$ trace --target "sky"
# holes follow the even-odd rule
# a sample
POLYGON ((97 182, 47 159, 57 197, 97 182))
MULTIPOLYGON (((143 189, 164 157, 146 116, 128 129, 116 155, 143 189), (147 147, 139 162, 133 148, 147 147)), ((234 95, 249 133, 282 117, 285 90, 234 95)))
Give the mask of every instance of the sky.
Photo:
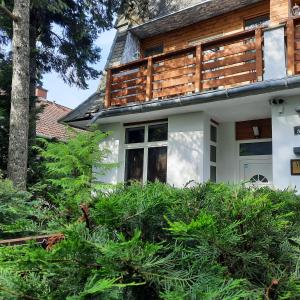
MULTIPOLYGON (((83 90, 78 88, 74 86, 70 86, 64 82, 60 76, 57 73, 54 72, 43 75, 43 87, 48 90, 48 100, 61 104, 70 108, 74 108, 76 107, 90 96, 97 89, 99 82, 99 78, 92 80, 88 81, 88 89, 83 90)), ((100 71, 103 70, 115 35, 115 29, 101 33, 95 44, 101 48, 101 60, 96 64, 92 67, 100 71)))

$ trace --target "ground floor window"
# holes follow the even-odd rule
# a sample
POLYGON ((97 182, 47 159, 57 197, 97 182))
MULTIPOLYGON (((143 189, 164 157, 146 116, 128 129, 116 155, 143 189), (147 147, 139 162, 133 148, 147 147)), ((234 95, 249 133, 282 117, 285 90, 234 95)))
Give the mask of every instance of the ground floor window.
POLYGON ((210 126, 210 181, 212 182, 216 182, 217 180, 217 124, 214 122, 212 122, 210 126))
POLYGON ((165 183, 167 180, 167 169, 168 125, 167 121, 162 123, 151 123, 143 125, 126 127, 125 132, 125 181, 128 182, 132 181, 149 182, 153 182, 157 180, 165 183))

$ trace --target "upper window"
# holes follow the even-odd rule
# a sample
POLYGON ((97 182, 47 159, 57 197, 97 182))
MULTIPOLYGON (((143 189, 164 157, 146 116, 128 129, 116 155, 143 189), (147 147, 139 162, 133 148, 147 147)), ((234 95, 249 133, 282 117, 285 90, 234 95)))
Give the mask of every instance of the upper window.
POLYGON ((143 143, 145 138, 145 128, 143 127, 136 127, 132 128, 127 128, 126 130, 126 134, 125 141, 126 139, 126 144, 137 143, 143 143))
POLYGON ((271 141, 269 142, 263 142, 245 143, 241 143, 240 146, 240 156, 246 156, 265 155, 272 155, 272 143, 271 141))
POLYGON ((164 123, 160 124, 156 124, 152 125, 144 126, 129 128, 126 129, 125 138, 125 143, 128 144, 150 142, 167 141, 168 137, 168 125, 167 123, 164 123))
POLYGON ((247 30, 254 29, 260 26, 267 26, 269 23, 270 19, 269 15, 262 15, 264 16, 260 16, 253 18, 245 20, 244 24, 244 28, 247 30))
POLYGON ((155 55, 161 54, 165 51, 164 50, 163 44, 159 44, 161 45, 153 46, 155 47, 146 48, 143 53, 144 57, 154 56, 155 55))

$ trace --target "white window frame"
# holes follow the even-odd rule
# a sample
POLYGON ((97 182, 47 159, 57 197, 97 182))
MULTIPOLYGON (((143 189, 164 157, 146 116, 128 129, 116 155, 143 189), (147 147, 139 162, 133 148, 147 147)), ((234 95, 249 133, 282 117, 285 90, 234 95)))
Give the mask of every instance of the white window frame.
POLYGON ((124 137, 126 134, 126 129, 131 128, 136 128, 143 127, 145 128, 144 141, 143 143, 136 143, 126 144, 126 137, 124 140, 124 151, 123 156, 125 164, 124 167, 124 172, 123 176, 125 182, 126 180, 126 168, 127 164, 126 159, 126 150, 135 149, 144 149, 143 171, 143 184, 147 183, 148 173, 148 149, 150 148, 163 147, 168 147, 168 140, 164 141, 162 141, 148 142, 148 135, 149 127, 154 125, 167 124, 168 126, 168 121, 159 121, 157 122, 153 122, 149 123, 132 125, 128 126, 124 126, 124 137))
MULTIPOLYGON (((216 123, 211 121, 210 124, 210 133, 209 138, 210 142, 209 153, 210 167, 213 166, 216 168, 216 183, 217 181, 217 174, 218 170, 217 165, 218 159, 217 155, 218 151, 218 141, 219 127, 216 123), (210 158, 211 158, 211 146, 214 146, 216 149, 216 162, 212 162, 210 158), (211 126, 215 127, 216 129, 216 142, 212 141, 211 138, 211 126)), ((209 179, 211 180, 211 173, 209 179)))

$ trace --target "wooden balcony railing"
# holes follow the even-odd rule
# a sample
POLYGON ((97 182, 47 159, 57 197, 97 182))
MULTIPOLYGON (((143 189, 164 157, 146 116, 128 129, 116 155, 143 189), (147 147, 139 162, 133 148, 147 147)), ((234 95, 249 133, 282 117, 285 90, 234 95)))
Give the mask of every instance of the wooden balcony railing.
POLYGON ((109 69, 107 75, 105 106, 122 106, 132 102, 142 102, 152 100, 162 100, 182 95, 187 95, 203 91, 220 89, 245 84, 262 80, 263 68, 263 57, 262 53, 263 45, 262 29, 245 31, 195 46, 164 54, 143 59, 117 67, 109 69))
POLYGON ((296 18, 290 18, 287 23, 287 67, 288 75, 291 75, 300 74, 300 18, 298 17, 296 18))

